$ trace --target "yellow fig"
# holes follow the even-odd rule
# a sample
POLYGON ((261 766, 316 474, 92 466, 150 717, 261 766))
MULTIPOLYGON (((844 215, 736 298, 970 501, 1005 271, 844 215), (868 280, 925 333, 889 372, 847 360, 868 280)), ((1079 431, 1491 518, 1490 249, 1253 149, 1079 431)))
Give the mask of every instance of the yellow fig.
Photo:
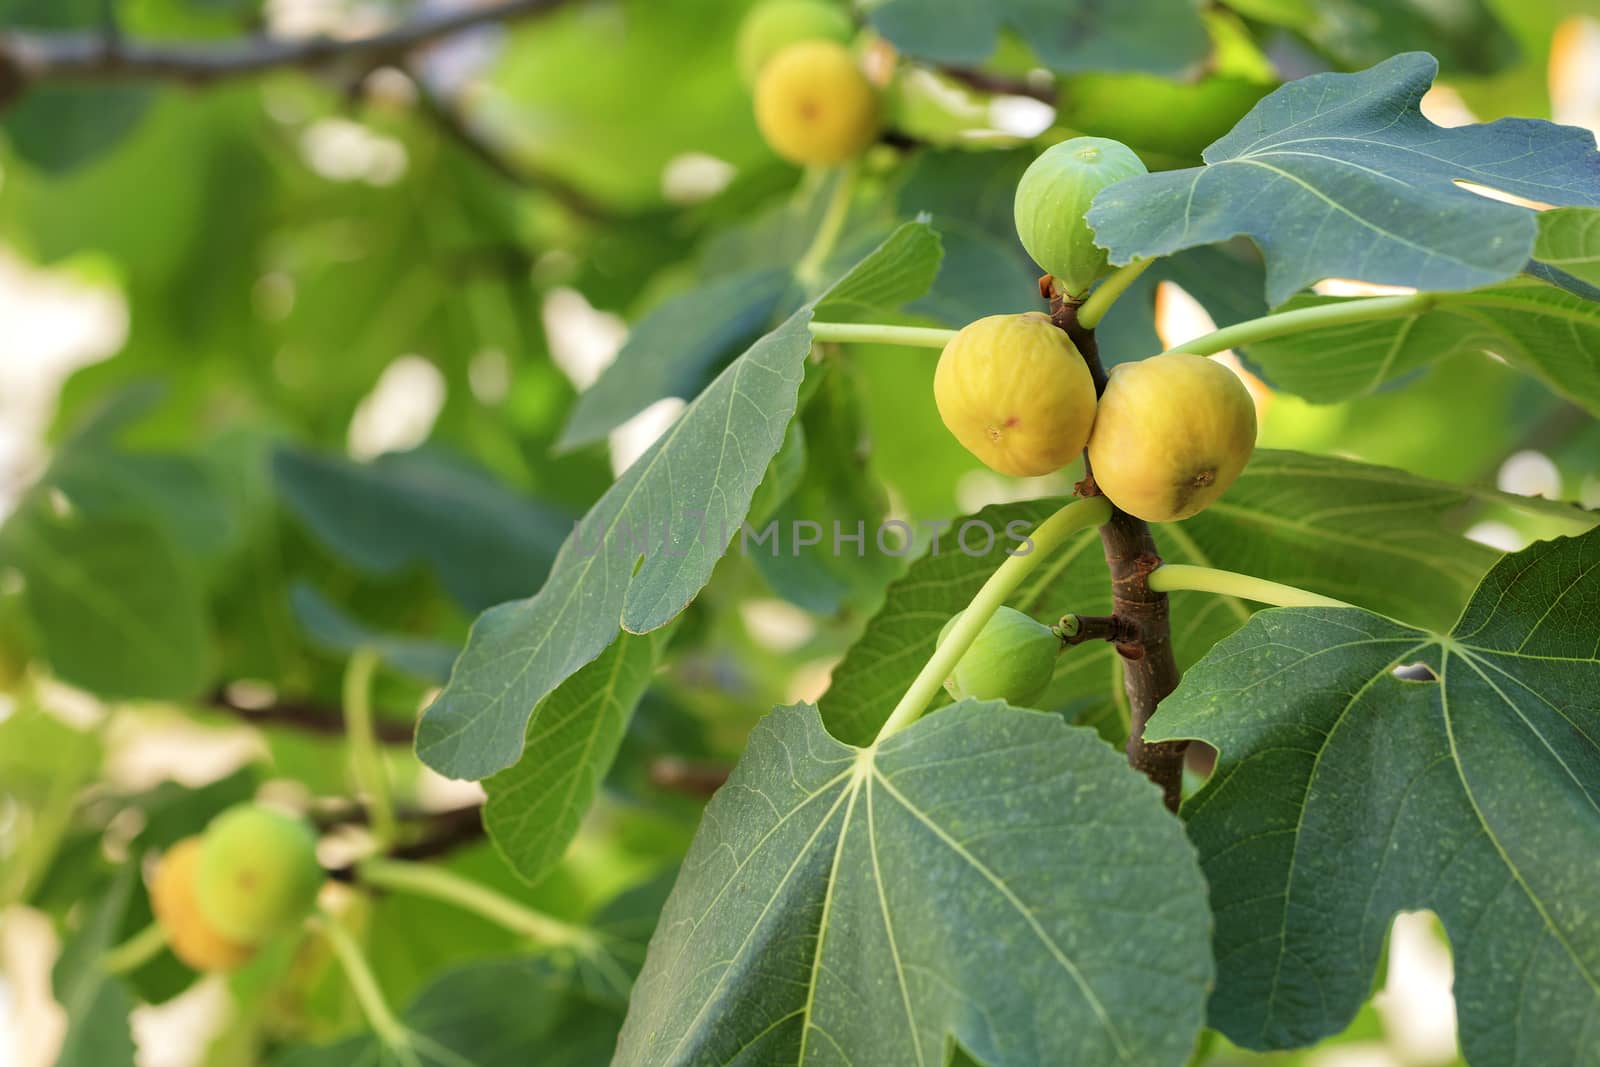
POLYGON ((737 63, 742 80, 748 85, 754 85, 767 61, 786 46, 805 40, 824 39, 846 44, 855 35, 855 27, 849 13, 843 8, 821 0, 766 0, 750 10, 740 24, 736 44, 737 63))
POLYGON ((860 69, 850 50, 835 41, 814 39, 791 44, 776 53, 763 67, 755 87, 755 115, 761 134, 777 154, 794 163, 804 165, 832 165, 856 157, 876 140, 879 129, 879 105, 876 91, 860 69))
POLYGON ((1083 450, 1096 417, 1095 389, 1088 369, 1072 341, 1042 313, 988 316, 967 325, 945 346, 936 369, 934 385, 936 404, 945 424, 964 447, 997 472, 1015 476, 1041 476, 1067 465, 1083 450))
POLYGON ((1255 407, 1245 385, 1224 364, 1190 353, 1170 353, 1113 368, 1102 397, 1087 451, 1094 479, 1101 492, 1121 510, 1150 522, 1169 522, 1191 517, 1218 499, 1241 473, 1253 450, 1256 431, 1255 407))
POLYGON ((197 903, 197 879, 202 839, 191 835, 167 849, 158 862, 150 888, 150 901, 157 920, 174 955, 187 966, 202 971, 221 971, 234 969, 249 960, 255 953, 255 947, 229 939, 208 922, 197 903))

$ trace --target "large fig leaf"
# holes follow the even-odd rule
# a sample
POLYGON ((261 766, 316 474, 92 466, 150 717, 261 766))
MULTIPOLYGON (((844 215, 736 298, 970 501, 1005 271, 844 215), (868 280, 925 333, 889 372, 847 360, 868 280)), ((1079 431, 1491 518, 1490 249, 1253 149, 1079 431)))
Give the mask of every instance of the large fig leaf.
POLYGON ((1507 555, 1489 572, 1450 633, 1429 632, 1356 609, 1300 609, 1263 611, 1193 668, 1158 711, 1145 735, 1150 739, 1199 738, 1221 750, 1217 773, 1183 810, 1211 887, 1219 976, 1207 1022, 1241 1044, 1262 1049, 1308 1044, 1345 1026, 1366 997, 1391 919, 1398 910, 1428 908, 1439 914, 1455 948, 1455 987, 1463 1051, 1472 1064, 1506 1067, 1600 1064, 1600 919, 1594 870, 1600 851, 1600 530, 1507 555), (1436 681, 1402 680, 1394 668, 1425 663, 1436 681))
MULTIPOLYGON (((1503 285, 1461 293, 1441 294, 1433 308, 1400 318, 1376 320, 1295 334, 1251 345, 1247 354, 1278 387, 1318 402, 1331 402, 1366 393, 1422 367, 1463 352, 1491 352, 1539 378, 1555 390, 1595 412, 1600 412, 1600 303, 1526 277, 1503 285)), ((1351 299, 1307 295, 1290 301, 1289 308, 1332 305, 1351 299)))
POLYGON ((1457 185, 1462 180, 1553 205, 1600 205, 1600 157, 1590 131, 1520 118, 1446 130, 1425 119, 1418 106, 1438 70, 1434 59, 1423 53, 1407 53, 1356 74, 1321 73, 1284 86, 1261 100, 1229 134, 1205 149, 1203 167, 1140 176, 1117 183, 1098 194, 1087 218, 1115 264, 1245 235, 1261 248, 1267 264, 1267 300, 1275 306, 1320 278, 1339 277, 1436 290, 1468 289, 1499 282, 1520 273, 1533 251, 1538 229, 1533 211, 1477 195, 1457 185))
POLYGON ((747 513, 753 494, 783 442, 810 349, 809 322, 815 309, 891 306, 916 298, 930 285, 939 265, 938 240, 926 224, 910 223, 899 228, 844 278, 742 354, 689 406, 672 427, 605 494, 563 544, 544 587, 532 597, 494 607, 479 617, 444 692, 423 716, 418 733, 418 754, 439 772, 479 779, 516 762, 529 719, 542 699, 598 655, 624 630, 646 634, 675 617, 704 585, 747 513))
MULTIPOLYGON (((1476 491, 1417 478, 1404 472, 1335 458, 1262 450, 1221 501, 1188 521, 1155 527, 1158 548, 1167 561, 1221 567, 1295 584, 1378 609, 1443 625, 1459 611, 1495 554, 1459 536, 1451 515, 1480 495, 1476 491)), ((820 705, 824 721, 837 738, 859 743, 872 738, 892 704, 933 649, 937 632, 950 615, 963 608, 1015 542, 1001 537, 991 553, 968 556, 957 544, 953 531, 889 588, 884 605, 838 667, 820 705)), ((1067 612, 1102 614, 1111 611, 1109 580, 1096 530, 1077 535, 1040 566, 1010 602, 1019 609, 1047 621, 1067 612)), ((1123 719, 1119 662, 1108 644, 1071 647, 1061 655, 1055 679, 1037 706, 1093 723, 1114 738, 1123 719)), ((1181 667, 1189 665, 1250 616, 1239 600, 1180 592, 1172 597, 1173 639, 1181 667)), ((1060 502, 1038 501, 989 508, 975 516, 999 532, 1015 521, 1031 528, 1060 502)))
POLYGON ((1064 0, 1050 5, 1031 0, 988 0, 983 4, 957 0, 888 0, 867 10, 868 21, 902 52, 921 59, 948 64, 981 64, 995 52, 1002 30, 1013 30, 1033 51, 1044 66, 1061 73, 1083 70, 1139 70, 1163 74, 1193 74, 1210 47, 1197 3, 1192 0, 1129 0, 1111 5, 1092 0, 1064 0))
POLYGON ((1177 825, 1162 809, 1156 792, 1091 732, 1003 704, 966 701, 928 716, 881 744, 859 749, 833 740, 810 705, 779 708, 758 726, 729 782, 712 801, 652 940, 619 1041, 618 1064, 871 1064, 877 1067, 942 1064, 952 1038, 990 1067, 1054 1064, 1181 1065, 1192 1049, 1211 972, 1205 888, 1177 825))

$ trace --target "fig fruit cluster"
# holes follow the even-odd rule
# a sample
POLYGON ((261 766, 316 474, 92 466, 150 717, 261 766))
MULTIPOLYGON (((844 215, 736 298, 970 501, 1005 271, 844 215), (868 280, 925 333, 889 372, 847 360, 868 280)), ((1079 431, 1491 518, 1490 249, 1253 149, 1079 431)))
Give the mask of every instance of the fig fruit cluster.
MULTIPOLYGON (((947 691, 956 699, 1003 700, 1015 706, 1027 707, 1041 695, 1051 680, 1056 659, 1062 647, 1060 638, 1050 627, 1013 608, 1002 606, 996 610, 944 683, 947 691)), ((959 612, 948 621, 938 636, 936 647, 943 643, 965 612, 959 612)))
MULTIPOLYGON (((1242 381, 1228 367, 1199 355, 1173 352, 1114 367, 1100 397, 1084 360, 1066 333, 1040 312, 985 317, 963 327, 943 348, 935 374, 935 402, 946 426, 963 446, 996 472, 1018 477, 1050 474, 1085 452, 1098 490, 1122 511, 1149 522, 1171 522, 1190 517, 1216 501, 1241 473, 1253 450, 1256 432, 1255 406, 1242 381)), ((1049 271, 1064 299, 1079 300, 1108 270, 1105 252, 1095 246, 1083 215, 1098 190, 1145 169, 1126 146, 1100 138, 1078 138, 1050 148, 1031 165, 1020 181, 1014 206, 1018 232, 1030 254, 1049 271)))
POLYGON ((863 72, 850 45, 856 30, 847 12, 822 0, 769 0, 753 9, 742 23, 736 47, 740 73, 752 87, 756 121, 763 138, 778 155, 798 165, 833 165, 853 159, 875 142, 880 131, 881 111, 878 91, 863 72))
POLYGON ((316 836, 306 821, 258 804, 233 806, 213 820, 204 833, 183 839, 163 853, 150 884, 151 906, 173 952, 184 964, 201 971, 228 971, 250 960, 262 944, 300 922, 311 910, 326 876, 316 857, 316 836))

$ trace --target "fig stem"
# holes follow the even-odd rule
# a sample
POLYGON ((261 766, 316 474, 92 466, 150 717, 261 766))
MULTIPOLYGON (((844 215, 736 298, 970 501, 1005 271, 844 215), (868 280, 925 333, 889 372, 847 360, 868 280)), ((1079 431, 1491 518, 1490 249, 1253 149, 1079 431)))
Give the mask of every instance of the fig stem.
POLYGON ((1148 587, 1159 592, 1194 591, 1234 596, 1278 607, 1353 607, 1349 603, 1289 585, 1229 571, 1200 566, 1176 564, 1163 564, 1148 575, 1148 587))
POLYGON ((1278 312, 1241 322, 1173 347, 1168 352, 1182 352, 1208 356, 1230 349, 1299 332, 1422 313, 1436 306, 1446 294, 1426 292, 1401 296, 1368 297, 1278 312))
POLYGON ((409 1031, 395 1015, 388 1004, 360 946, 348 930, 332 915, 322 912, 311 918, 311 926, 325 938, 342 968, 358 1003, 372 1030, 387 1047, 401 1056, 403 1061, 415 1062, 416 1058, 410 1051, 411 1036, 409 1031))
POLYGON ((958 332, 949 329, 876 324, 860 324, 821 322, 811 322, 810 329, 814 340, 824 342, 894 344, 916 347, 943 348, 958 332))
POLYGON ((371 832, 378 850, 385 850, 396 840, 397 822, 388 780, 378 743, 371 698, 373 677, 382 658, 374 649, 358 648, 351 656, 344 673, 342 694, 352 773, 358 789, 365 795, 371 832))
POLYGON ((550 946, 592 947, 594 936, 590 931, 536 911, 497 891, 442 867, 402 860, 371 858, 356 866, 357 880, 364 885, 434 898, 478 915, 509 930, 550 946))
POLYGON ((1032 549, 1025 554, 1010 556, 990 575, 945 639, 921 669, 880 730, 874 742, 878 744, 916 721, 994 614, 1047 555, 1075 533, 1101 525, 1111 516, 1111 507, 1103 496, 1074 501, 1062 507, 1031 532, 1032 549))
POLYGON ((1085 331, 1094 329, 1115 302, 1156 260, 1152 258, 1135 261, 1117 269, 1094 289, 1078 309, 1077 322, 1085 331))
POLYGON ((108 974, 125 974, 135 970, 156 956, 165 948, 167 941, 165 930, 156 921, 151 923, 119 944, 106 951, 101 960, 101 969, 108 974))
POLYGON ((809 292, 820 285, 827 258, 831 255, 848 214, 855 186, 856 168, 852 162, 840 165, 836 170, 836 176, 832 191, 812 241, 796 265, 793 274, 801 286, 809 292))

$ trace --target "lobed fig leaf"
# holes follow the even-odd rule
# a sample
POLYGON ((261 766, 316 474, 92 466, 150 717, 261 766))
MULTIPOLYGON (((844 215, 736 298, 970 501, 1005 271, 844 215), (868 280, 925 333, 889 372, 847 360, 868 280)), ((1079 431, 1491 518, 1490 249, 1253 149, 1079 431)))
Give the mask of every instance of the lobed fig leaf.
MULTIPOLYGON (((992 616, 945 682, 945 687, 954 699, 1002 700, 1014 706, 1029 707, 1049 685, 1062 641, 1051 628, 1016 609, 1002 606, 992 616)), ((951 617, 939 634, 935 647, 941 645, 965 611, 951 617)))
POLYGON ((966 325, 944 348, 935 371, 935 398, 941 418, 960 443, 992 469, 1009 476, 1045 475, 1068 464, 1083 450, 1095 418, 1096 402, 1093 380, 1079 352, 1068 337, 1042 313, 989 316, 966 325))
POLYGON ((151 907, 173 954, 187 966, 200 971, 224 971, 233 969, 248 961, 255 953, 255 947, 229 938, 209 922, 198 903, 197 884, 198 867, 203 846, 201 836, 184 838, 165 851, 156 867, 149 890, 151 907))
POLYGON ((1115 182, 1147 173, 1145 165, 1132 150, 1118 141, 1098 137, 1079 137, 1054 145, 1033 161, 1019 181, 1014 202, 1014 218, 1018 236, 1031 257, 1056 280, 1059 289, 1068 296, 1079 297, 1110 271, 1106 251, 1096 245, 1085 217, 1096 194, 1115 182))
POLYGON ((1239 378, 1225 365, 1191 353, 1170 353, 1114 367, 1104 391, 1087 451, 1096 486, 1121 510, 1150 522, 1169 522, 1191 517, 1217 500, 1236 479, 1253 453, 1257 421, 1252 397, 1239 378))
POLYGON ((312 908, 325 876, 316 856, 316 838, 310 826, 300 819, 262 806, 250 804, 232 807, 216 818, 206 830, 198 868, 197 899, 207 921, 229 938, 248 944, 257 944, 301 920, 312 908))
POLYGON ((806 40, 827 40, 845 44, 854 37, 855 27, 847 10, 821 0, 769 0, 751 9, 740 24, 735 47, 739 74, 746 85, 753 87, 768 60, 788 46, 806 40))
POLYGON ((879 103, 876 91, 861 70, 849 49, 832 40, 807 40, 784 47, 764 65, 755 87, 755 111, 758 127, 770 147, 781 157, 800 165, 834 165, 856 157, 875 141, 879 130, 879 103))

